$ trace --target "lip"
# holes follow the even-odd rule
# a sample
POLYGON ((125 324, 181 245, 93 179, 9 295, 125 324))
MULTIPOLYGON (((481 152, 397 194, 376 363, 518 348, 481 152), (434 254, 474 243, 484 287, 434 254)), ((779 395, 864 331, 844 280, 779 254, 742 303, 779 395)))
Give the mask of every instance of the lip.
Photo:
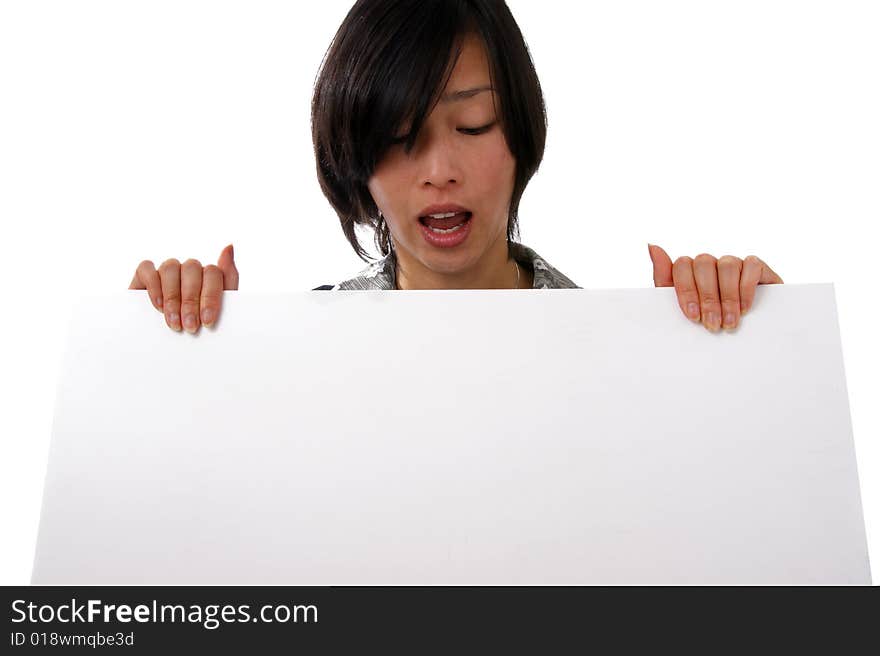
POLYGON ((436 205, 431 205, 424 208, 419 212, 418 217, 419 218, 433 214, 438 214, 454 212, 454 213, 469 212, 473 215, 473 212, 467 208, 456 204, 434 204, 436 205))
POLYGON ((456 232, 445 234, 439 234, 435 233, 428 227, 420 221, 419 225, 423 238, 428 245, 436 248, 445 249, 450 249, 459 246, 465 242, 470 232, 473 220, 471 216, 456 232))

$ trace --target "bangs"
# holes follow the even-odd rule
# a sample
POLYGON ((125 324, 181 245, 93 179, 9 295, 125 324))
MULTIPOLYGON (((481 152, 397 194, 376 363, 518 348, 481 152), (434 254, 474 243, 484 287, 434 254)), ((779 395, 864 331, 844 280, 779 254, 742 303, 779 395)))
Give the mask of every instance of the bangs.
POLYGON ((388 35, 387 51, 378 55, 386 68, 382 77, 375 80, 375 84, 367 90, 364 107, 374 110, 365 113, 364 136, 372 132, 372 151, 380 156, 402 132, 403 128, 407 130, 405 145, 407 151, 411 150, 423 123, 439 101, 461 53, 464 37, 468 30, 477 31, 464 12, 456 11, 459 3, 441 2, 429 2, 431 12, 424 9, 411 15, 400 31, 388 35))
POLYGON ((416 2, 406 1, 372 5, 377 10, 382 10, 382 16, 366 16, 365 21, 373 26, 369 37, 371 48, 352 59, 350 73, 351 79, 361 81, 350 89, 351 97, 342 106, 350 112, 350 143, 356 147, 345 159, 354 164, 353 177, 365 184, 385 152, 406 129, 405 149, 411 150, 424 121, 439 101, 461 52, 463 40, 468 31, 477 32, 477 28, 462 2, 445 0, 421 0, 416 2))

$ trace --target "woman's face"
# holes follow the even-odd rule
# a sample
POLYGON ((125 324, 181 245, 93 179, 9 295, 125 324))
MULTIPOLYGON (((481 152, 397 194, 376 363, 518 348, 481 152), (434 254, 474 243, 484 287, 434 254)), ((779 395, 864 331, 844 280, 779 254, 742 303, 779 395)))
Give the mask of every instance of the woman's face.
MULTIPOLYGON (((405 153, 403 143, 393 145, 380 162, 368 184, 369 191, 389 226, 400 269, 408 282, 419 280, 426 286, 455 285, 468 288, 468 282, 490 280, 493 269, 510 268, 507 251, 507 221, 515 174, 515 161, 507 145, 493 102, 498 100, 490 86, 489 66, 482 42, 478 37, 468 36, 440 101, 423 124, 412 151, 405 153), (462 227, 445 234, 431 230, 423 217, 430 206, 455 205, 470 212, 470 217, 462 227)), ((450 228, 462 217, 453 217, 444 224, 428 220, 436 226, 450 228)), ((403 127, 398 136, 406 135, 407 125, 403 127)))

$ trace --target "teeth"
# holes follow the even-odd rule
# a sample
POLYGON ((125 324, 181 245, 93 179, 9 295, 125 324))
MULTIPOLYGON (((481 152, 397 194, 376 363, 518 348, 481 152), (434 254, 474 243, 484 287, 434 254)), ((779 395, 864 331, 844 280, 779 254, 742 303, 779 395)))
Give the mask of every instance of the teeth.
POLYGON ((462 228, 464 224, 461 224, 453 228, 447 230, 439 229, 431 227, 430 229, 434 232, 440 234, 448 234, 456 231, 462 228))
POLYGON ((449 212, 451 213, 435 214, 427 215, 433 218, 442 219, 446 218, 450 218, 456 215, 458 213, 454 212, 449 212))

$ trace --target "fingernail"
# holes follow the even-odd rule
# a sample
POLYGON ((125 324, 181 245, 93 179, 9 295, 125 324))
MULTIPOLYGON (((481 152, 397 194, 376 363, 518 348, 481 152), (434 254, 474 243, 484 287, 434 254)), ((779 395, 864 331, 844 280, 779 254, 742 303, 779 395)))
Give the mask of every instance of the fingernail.
POLYGON ((697 321, 699 320, 700 313, 698 304, 691 302, 693 303, 689 303, 687 307, 688 315, 692 320, 697 321))
POLYGON ((741 315, 745 315, 748 312, 749 308, 744 304, 742 304, 741 307, 741 315))
POLYGON ((713 330, 717 330, 720 322, 719 316, 713 312, 709 312, 706 317, 706 321, 709 327, 713 330))
POLYGON ((195 332, 196 324, 195 316, 191 314, 187 314, 184 318, 184 326, 187 331, 192 333, 195 332))
POLYGON ((735 317, 733 313, 732 312, 728 312, 725 316, 725 325, 726 327, 733 328, 735 321, 735 317))
POLYGON ((178 313, 171 313, 169 316, 169 322, 172 328, 179 331, 181 329, 180 324, 180 318, 178 313))
POLYGON ((161 296, 157 296, 155 300, 156 305, 161 308, 163 303, 163 300, 161 296))
POLYGON ((203 324, 208 325, 212 323, 214 319, 214 314, 213 310, 207 308, 202 310, 201 316, 203 324))

